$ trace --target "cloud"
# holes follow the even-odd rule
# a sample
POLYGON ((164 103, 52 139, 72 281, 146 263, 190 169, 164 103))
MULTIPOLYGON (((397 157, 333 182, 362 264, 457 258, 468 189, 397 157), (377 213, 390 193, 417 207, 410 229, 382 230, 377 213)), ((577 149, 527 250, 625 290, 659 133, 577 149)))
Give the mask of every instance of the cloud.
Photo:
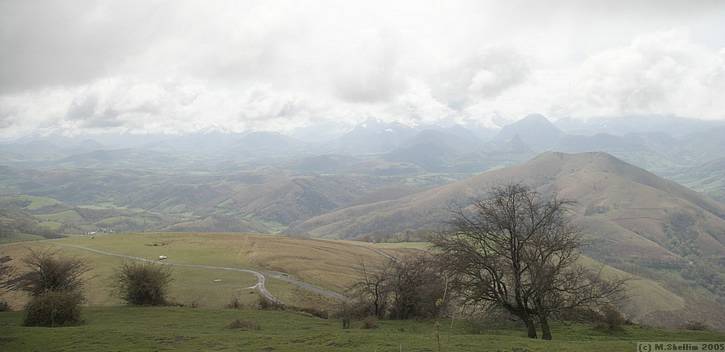
POLYGON ((458 109, 463 108, 468 102, 483 98, 496 97, 508 89, 524 82, 528 76, 530 70, 523 56, 515 50, 508 48, 494 47, 483 50, 479 53, 462 61, 446 69, 442 73, 435 75, 431 83, 438 98, 452 107, 458 109))
POLYGON ((398 54, 396 50, 396 44, 391 37, 391 33, 376 33, 374 38, 355 50, 359 55, 350 55, 349 59, 339 64, 335 77, 333 78, 334 90, 339 97, 345 101, 352 102, 372 103, 389 101, 406 89, 406 79, 399 66, 398 54))
POLYGON ((725 62, 722 54, 693 43, 686 30, 670 30, 637 37, 629 45, 604 51, 589 58, 580 66, 572 86, 576 88, 571 93, 574 100, 570 107, 572 113, 591 115, 613 115, 638 113, 653 114, 671 114, 716 119, 725 117, 725 102, 719 97, 725 89, 725 62))
POLYGON ((414 124, 441 121, 476 121, 490 127, 536 111, 555 117, 583 117, 637 113, 670 114, 724 120, 725 104, 718 93, 725 90, 725 27, 722 15, 725 3, 717 1, 615 1, 604 4, 564 0, 541 3, 527 1, 365 2, 259 0, 240 1, 73 1, 34 2, 9 0, 0 3, 0 136, 59 131, 67 133, 102 130, 181 133, 208 128, 238 131, 257 129, 289 131, 320 122, 344 127, 371 117, 414 124))

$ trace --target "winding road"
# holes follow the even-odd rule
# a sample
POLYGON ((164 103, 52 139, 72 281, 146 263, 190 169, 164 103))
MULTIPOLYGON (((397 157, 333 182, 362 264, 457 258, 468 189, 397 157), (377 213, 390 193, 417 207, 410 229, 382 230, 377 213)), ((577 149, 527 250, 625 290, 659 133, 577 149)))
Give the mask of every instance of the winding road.
POLYGON ((266 272, 262 272, 249 269, 229 267, 213 266, 209 265, 176 263, 167 261, 160 261, 134 256, 110 252, 82 246, 76 245, 57 243, 56 241, 55 245, 83 250, 98 254, 151 263, 156 263, 166 265, 179 267, 240 272, 251 274, 257 278, 257 284, 248 288, 257 290, 260 295, 273 302, 279 304, 285 304, 283 302, 268 291, 265 285, 267 276, 290 283, 308 291, 330 298, 338 300, 345 300, 344 296, 334 291, 328 290, 305 282, 295 278, 285 273, 272 271, 266 272))

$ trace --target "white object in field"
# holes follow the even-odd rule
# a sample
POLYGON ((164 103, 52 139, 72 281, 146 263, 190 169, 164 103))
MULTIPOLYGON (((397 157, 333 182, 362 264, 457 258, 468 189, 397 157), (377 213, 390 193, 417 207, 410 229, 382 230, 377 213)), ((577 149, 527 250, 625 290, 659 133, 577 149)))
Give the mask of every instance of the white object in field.
POLYGON ((222 282, 222 279, 214 279, 213 282, 218 283, 218 282, 222 282))
POLYGON ((157 258, 160 260, 165 260, 169 257, 162 255, 161 255, 157 258))

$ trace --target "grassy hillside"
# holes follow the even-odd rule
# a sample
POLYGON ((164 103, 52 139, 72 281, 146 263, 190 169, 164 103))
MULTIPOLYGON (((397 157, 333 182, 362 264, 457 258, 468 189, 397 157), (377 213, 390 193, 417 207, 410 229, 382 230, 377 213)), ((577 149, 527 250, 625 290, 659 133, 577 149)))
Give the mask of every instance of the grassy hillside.
MULTIPOLYGON (((91 252, 82 248, 152 259, 164 254, 170 263, 253 269, 266 272, 268 277, 267 286, 270 292, 287 304, 331 309, 335 301, 283 280, 290 277, 336 292, 344 292, 359 275, 359 263, 370 265, 386 260, 387 256, 401 256, 430 247, 427 243, 392 243, 372 244, 354 241, 304 239, 265 235, 189 233, 148 233, 67 237, 60 240, 10 244, 2 247, 2 253, 17 259, 22 258, 28 249, 55 248, 65 254, 86 258, 92 266, 86 290, 90 306, 107 306, 121 303, 113 295, 110 278, 115 270, 125 259, 91 252), (283 272, 289 276, 280 276, 275 272, 283 272)), ((238 297, 245 304, 254 304, 258 298, 257 291, 248 288, 257 282, 251 274, 209 269, 173 267, 175 280, 170 288, 173 301, 188 305, 193 303, 205 308, 222 308, 234 297, 238 297)), ((651 323, 666 322, 670 325, 679 327, 685 322, 681 319, 663 320, 663 316, 679 315, 688 308, 689 298, 656 281, 640 275, 635 275, 610 267, 604 267, 604 274, 614 277, 628 277, 633 279, 629 284, 628 299, 621 308, 634 320, 651 323)), ((27 298, 18 294, 7 294, 0 298, 9 300, 15 307, 20 307, 27 298)), ((597 268, 602 266, 599 262, 584 257, 584 264, 597 268)), ((701 315, 707 317, 707 311, 701 315)))
POLYGON ((705 163, 696 167, 687 168, 668 173, 666 176, 674 180, 695 190, 702 192, 719 201, 725 202, 725 158, 720 158, 705 163))
MULTIPOLYGON (((55 248, 66 255, 77 256, 87 259, 92 269, 88 274, 87 292, 89 305, 111 305, 120 303, 113 295, 110 278, 117 267, 126 259, 91 252, 77 247, 83 247, 119 254, 154 259, 161 255, 168 256, 168 263, 191 264, 251 269, 272 272, 282 272, 298 279, 333 291, 342 292, 352 283, 358 273, 357 266, 362 262, 369 264, 385 260, 387 255, 402 255, 411 250, 404 248, 378 248, 373 245, 357 242, 297 239, 279 236, 227 234, 150 233, 119 235, 73 236, 58 240, 8 244, 2 247, 2 253, 16 259, 15 263, 26 254, 29 249, 55 248)), ((233 296, 239 297, 243 303, 253 304, 258 298, 255 290, 245 289, 256 283, 256 278, 250 274, 209 269, 174 267, 174 280, 170 292, 174 301, 187 305, 193 303, 206 307, 220 308, 229 303, 233 296)), ((328 306, 332 301, 270 275, 267 284, 269 291, 286 303, 299 306, 328 306)), ((26 300, 25 296, 17 294, 6 294, 1 297, 10 301, 13 306, 18 307, 26 300)))
MULTIPOLYGON (((682 186, 603 153, 583 153, 579 154, 545 153, 522 165, 492 171, 461 181, 393 200, 350 207, 312 218, 290 229, 289 233, 307 233, 314 236, 334 238, 377 237, 382 238, 411 231, 422 231, 440 228, 451 216, 448 209, 457 205, 466 206, 473 200, 484 197, 493 186, 513 182, 524 182, 543 194, 556 192, 562 197, 576 201, 574 217, 591 243, 585 251, 596 259, 624 270, 659 282, 675 295, 684 298, 686 308, 676 312, 694 318, 705 316, 709 320, 725 329, 725 271, 721 260, 725 255, 725 206, 682 186)), ((669 318, 654 314, 646 319, 652 322, 661 322, 675 319, 674 314, 669 318)))
MULTIPOLYGON (((334 319, 326 320, 290 312, 246 310, 219 310, 180 308, 148 308, 114 307, 110 308, 92 308, 84 310, 85 324, 80 326, 57 328, 32 328, 20 327, 21 313, 0 313, 0 350, 11 351, 145 351, 159 350, 192 351, 206 350, 225 351, 435 351, 437 346, 433 321, 382 321, 377 329, 361 329, 361 322, 353 322, 352 329, 342 330, 339 321, 334 319), (235 319, 257 323, 259 330, 244 331, 225 327, 235 319)), ((453 323, 445 321, 441 324, 440 343, 443 351, 607 351, 635 351, 637 341, 724 341, 725 335, 707 331, 669 331, 627 325, 623 331, 609 333, 588 325, 572 324, 566 325, 558 324, 553 327, 554 341, 528 340, 520 328, 491 326, 487 324, 475 325, 459 321, 453 323)))
POLYGON ((83 233, 97 231, 131 232, 136 231, 193 231, 214 232, 219 231, 269 233, 281 232, 290 224, 349 205, 397 198, 446 181, 432 178, 384 177, 357 175, 307 175, 271 168, 264 168, 241 171, 196 171, 140 167, 136 169, 129 166, 128 170, 98 167, 42 169, 34 170, 0 167, 0 210, 12 206, 29 213, 58 233, 83 233))

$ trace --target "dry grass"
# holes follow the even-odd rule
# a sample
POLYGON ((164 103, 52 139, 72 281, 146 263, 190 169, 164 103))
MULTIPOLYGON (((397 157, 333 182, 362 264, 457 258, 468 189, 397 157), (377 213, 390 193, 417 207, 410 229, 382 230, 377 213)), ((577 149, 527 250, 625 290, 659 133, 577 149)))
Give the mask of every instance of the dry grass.
MULTIPOLYGON (((92 239, 86 236, 71 237, 60 240, 9 244, 2 247, 3 254, 18 259, 26 255, 29 248, 59 247, 65 253, 86 258, 93 269, 88 274, 87 296, 89 305, 113 305, 122 303, 111 293, 111 278, 115 269, 123 263, 124 259, 102 255, 62 245, 76 245, 110 252, 147 258, 156 258, 160 255, 168 255, 168 261, 176 263, 199 264, 286 272, 306 282, 341 292, 354 280, 359 262, 374 263, 385 259, 383 253, 399 255, 414 249, 392 248, 379 249, 373 245, 359 242, 298 239, 280 236, 229 234, 163 233, 145 233, 147 234, 99 235, 92 239)), ((259 299, 255 290, 245 289, 256 284, 256 278, 248 274, 226 271, 173 267, 174 279, 170 288, 171 301, 189 305, 194 302, 204 307, 219 308, 224 307, 232 296, 238 297, 243 305, 252 305, 259 299)), ((330 300, 300 289, 295 285, 271 278, 267 280, 267 287, 272 293, 284 301, 300 307, 318 307, 333 304, 330 300)), ((27 299, 22 295, 7 293, 0 295, 0 299, 9 301, 13 307, 20 307, 27 299)))

